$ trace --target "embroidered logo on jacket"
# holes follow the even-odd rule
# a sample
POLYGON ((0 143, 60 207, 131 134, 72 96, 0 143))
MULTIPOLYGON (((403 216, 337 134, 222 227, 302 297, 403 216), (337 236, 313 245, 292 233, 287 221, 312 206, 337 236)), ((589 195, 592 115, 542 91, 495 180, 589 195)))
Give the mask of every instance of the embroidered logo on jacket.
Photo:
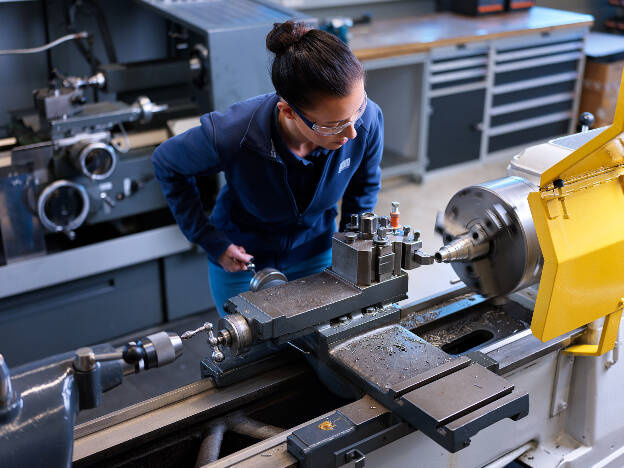
POLYGON ((341 162, 339 166, 338 173, 340 173, 346 169, 350 167, 350 158, 347 158, 341 162))

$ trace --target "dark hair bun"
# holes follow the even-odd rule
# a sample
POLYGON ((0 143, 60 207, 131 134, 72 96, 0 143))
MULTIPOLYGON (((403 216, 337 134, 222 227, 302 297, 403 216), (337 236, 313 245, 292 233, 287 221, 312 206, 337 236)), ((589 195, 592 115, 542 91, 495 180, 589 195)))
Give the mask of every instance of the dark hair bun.
POLYGON ((292 45, 298 42, 311 28, 300 22, 295 22, 291 20, 283 23, 275 23, 273 29, 268 34, 266 40, 266 46, 268 50, 278 55, 283 53, 292 45))

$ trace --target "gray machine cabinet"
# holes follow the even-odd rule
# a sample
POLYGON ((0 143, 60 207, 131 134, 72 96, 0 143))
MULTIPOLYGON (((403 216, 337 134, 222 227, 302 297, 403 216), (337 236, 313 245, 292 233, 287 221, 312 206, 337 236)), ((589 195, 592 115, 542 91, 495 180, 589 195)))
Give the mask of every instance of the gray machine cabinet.
POLYGON ((264 0, 220 0, 177 2, 162 0, 139 0, 141 3, 172 22, 179 24, 204 38, 208 54, 205 64, 210 78, 210 86, 211 110, 222 111, 234 103, 261 94, 273 91, 269 74, 270 64, 270 55, 266 49, 265 37, 275 23, 295 18, 302 19, 314 24, 316 20, 294 10, 264 0))
POLYGON ((154 260, 129 267, 0 300, 0 350, 11 367, 50 355, 71 350, 82 346, 103 342, 130 332, 162 323, 164 318, 161 303, 158 261, 154 260))
POLYGON ((167 320, 173 320, 209 309, 214 306, 209 284, 208 261, 204 253, 195 249, 175 255, 169 256, 163 259, 164 273, 164 284, 167 309, 167 320))

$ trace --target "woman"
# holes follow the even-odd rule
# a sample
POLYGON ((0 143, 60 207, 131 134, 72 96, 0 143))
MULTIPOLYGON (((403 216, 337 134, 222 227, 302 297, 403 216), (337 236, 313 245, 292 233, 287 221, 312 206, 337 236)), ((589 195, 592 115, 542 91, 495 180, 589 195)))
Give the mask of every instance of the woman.
POLYGON ((211 291, 219 312, 227 299, 248 289, 251 276, 246 266, 253 258, 257 268, 272 267, 279 269, 291 280, 321 271, 331 264, 331 239, 336 227, 337 202, 342 198, 341 230, 346 225, 351 214, 374 210, 380 185, 380 164, 383 146, 383 118, 379 107, 365 96, 363 68, 347 46, 331 34, 291 21, 275 25, 267 37, 267 48, 275 54, 272 66, 272 79, 276 92, 235 104, 223 113, 215 112, 201 116, 201 125, 168 140, 159 146, 152 157, 156 176, 177 222, 188 239, 204 248, 208 254, 211 291), (204 213, 193 176, 213 174, 224 170, 226 182, 209 219, 204 213))

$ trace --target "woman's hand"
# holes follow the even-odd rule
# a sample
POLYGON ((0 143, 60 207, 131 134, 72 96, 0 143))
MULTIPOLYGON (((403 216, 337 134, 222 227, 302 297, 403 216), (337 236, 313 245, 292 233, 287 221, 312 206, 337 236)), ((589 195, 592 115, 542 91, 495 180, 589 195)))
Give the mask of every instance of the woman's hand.
POLYGON ((235 272, 247 270, 247 265, 254 257, 248 254, 243 247, 231 244, 228 247, 218 259, 218 263, 228 272, 235 272))

